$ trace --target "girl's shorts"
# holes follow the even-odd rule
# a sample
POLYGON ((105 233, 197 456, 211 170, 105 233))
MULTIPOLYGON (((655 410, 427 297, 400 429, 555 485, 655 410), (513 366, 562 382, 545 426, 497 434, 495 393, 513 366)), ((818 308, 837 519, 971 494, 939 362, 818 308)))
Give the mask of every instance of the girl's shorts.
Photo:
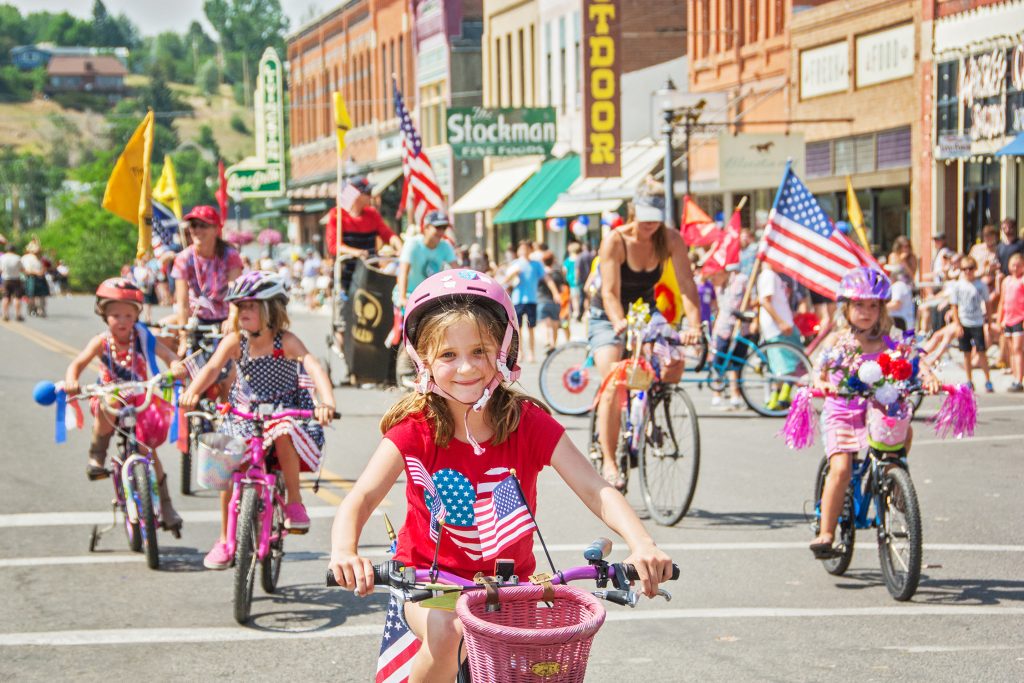
POLYGON ((610 346, 624 346, 624 342, 623 335, 616 335, 612 323, 604 316, 603 311, 595 315, 595 309, 592 308, 587 328, 588 342, 590 348, 592 352, 596 352, 599 348, 610 346))
POLYGON ((866 423, 866 409, 861 399, 847 399, 828 398, 821 413, 821 427, 826 455, 830 456, 836 453, 861 452, 868 447, 868 431, 866 423))
POLYGON ((1004 334, 1009 337, 1024 335, 1024 322, 1013 325, 1004 326, 1004 334))
POLYGON ((542 322, 546 320, 558 320, 560 316, 560 307, 558 303, 550 302, 543 302, 538 303, 537 312, 537 319, 542 322))

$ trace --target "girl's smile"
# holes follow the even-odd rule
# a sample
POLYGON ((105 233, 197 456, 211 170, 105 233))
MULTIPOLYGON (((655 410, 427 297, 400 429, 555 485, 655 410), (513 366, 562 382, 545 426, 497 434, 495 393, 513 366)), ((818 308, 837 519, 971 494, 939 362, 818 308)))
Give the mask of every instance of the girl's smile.
POLYGON ((475 403, 481 397, 483 390, 491 381, 497 373, 493 341, 485 341, 481 339, 479 326, 474 322, 469 320, 461 320, 451 325, 446 331, 444 340, 430 363, 430 368, 435 384, 442 390, 458 401, 465 404, 475 403))

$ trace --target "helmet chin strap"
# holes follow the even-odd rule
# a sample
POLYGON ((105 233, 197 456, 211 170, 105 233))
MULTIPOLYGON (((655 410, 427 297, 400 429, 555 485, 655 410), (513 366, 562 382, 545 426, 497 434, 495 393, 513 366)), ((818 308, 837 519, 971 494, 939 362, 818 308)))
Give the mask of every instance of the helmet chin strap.
POLYGON ((468 439, 475 455, 480 456, 486 451, 475 438, 470 431, 468 423, 470 412, 478 413, 482 411, 498 386, 501 380, 499 375, 495 376, 484 389, 480 397, 473 403, 466 402, 453 396, 433 382, 428 369, 424 368, 416 387, 420 393, 432 392, 469 407, 464 414, 464 425, 468 439))

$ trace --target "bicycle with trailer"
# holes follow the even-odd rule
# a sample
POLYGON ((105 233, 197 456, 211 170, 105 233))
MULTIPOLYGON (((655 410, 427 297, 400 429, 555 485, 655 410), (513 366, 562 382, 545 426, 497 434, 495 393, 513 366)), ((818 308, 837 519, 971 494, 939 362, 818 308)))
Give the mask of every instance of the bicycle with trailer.
MULTIPOLYGON (((186 339, 186 366, 190 376, 194 375, 199 365, 210 357, 223 337, 222 329, 219 324, 200 324, 196 318, 192 318, 185 325, 166 323, 154 324, 149 327, 159 330, 158 337, 176 339, 178 332, 184 332, 186 339)), ((197 456, 200 435, 214 431, 214 425, 200 416, 186 420, 187 438, 183 449, 179 446, 181 457, 181 494, 192 495, 193 463, 197 456)), ((230 374, 231 369, 226 367, 217 381, 221 382, 230 374)), ((216 385, 209 390, 216 393, 216 385)))
MULTIPOLYGON (((700 466, 700 434, 696 410, 687 392, 681 386, 660 382, 660 365, 671 347, 678 346, 678 339, 664 321, 652 323, 649 306, 637 301, 631 307, 627 317, 627 349, 630 357, 615 365, 598 390, 593 402, 595 407, 604 391, 615 391, 624 385, 615 460, 628 485, 630 469, 637 469, 642 497, 650 517, 659 524, 670 526, 679 522, 689 509, 695 490, 700 466)), ((603 457, 598 431, 596 407, 590 415, 588 456, 597 471, 602 473, 603 457)))
MULTIPOLYGON (((865 398, 868 404, 866 418, 868 446, 864 453, 854 459, 850 482, 845 493, 839 515, 832 550, 820 556, 825 570, 835 576, 843 575, 851 563, 857 530, 875 529, 881 572, 888 591, 896 601, 908 601, 915 593, 920 581, 923 539, 920 504, 910 475, 907 455, 910 422, 913 415, 911 397, 922 393, 921 384, 914 382, 902 387, 896 397, 884 403, 877 398, 877 390, 866 389, 860 392, 844 391, 840 396, 865 398)), ((976 407, 973 394, 967 385, 942 385, 941 390, 947 397, 934 421, 937 434, 959 438, 973 434, 976 421, 976 407)), ((813 433, 808 424, 815 421, 810 399, 825 397, 825 393, 817 389, 800 389, 783 433, 791 447, 802 448, 813 443, 813 433)), ((821 531, 822 497, 831 464, 827 453, 819 464, 814 482, 812 528, 815 537, 821 531)))
MULTIPOLYGON (((219 415, 231 414, 254 423, 256 432, 247 440, 216 433, 202 434, 199 439, 197 476, 201 487, 213 489, 231 489, 228 516, 226 544, 230 555, 234 556, 233 616, 240 625, 249 622, 256 574, 259 568, 262 589, 269 594, 276 592, 284 551, 284 539, 290 534, 305 534, 306 530, 286 529, 284 510, 286 499, 283 477, 277 466, 272 449, 266 451, 263 444, 264 430, 275 420, 290 418, 312 421, 315 411, 297 409, 277 410, 275 405, 255 403, 247 411, 228 404, 219 404, 205 399, 200 402, 200 410, 187 413, 189 417, 197 417, 212 421, 219 415)), ((341 418, 336 411, 333 418, 341 418)))
MULTIPOLYGON (((95 552, 101 537, 119 526, 123 526, 131 551, 144 552, 149 569, 158 569, 160 561, 156 529, 165 527, 161 518, 157 478, 151 450, 166 437, 168 426, 171 420, 170 409, 147 411, 154 399, 154 391, 158 387, 166 391, 172 386, 173 378, 169 373, 143 381, 85 385, 75 397, 66 397, 62 383, 43 382, 36 386, 35 400, 42 405, 57 404, 57 442, 66 440, 66 406, 71 401, 77 428, 83 427, 83 415, 76 401, 96 397, 99 408, 112 418, 117 436, 117 446, 110 462, 114 494, 111 503, 113 519, 110 525, 104 528, 94 525, 90 533, 89 552, 95 552), (146 449, 139 447, 144 439, 147 445, 146 449)), ((169 529, 176 538, 180 538, 180 527, 169 529)))
MULTIPOLYGON (((403 618, 405 602, 416 602, 424 606, 455 611, 463 626, 463 640, 459 648, 460 668, 457 680, 461 683, 490 682, 513 683, 542 680, 552 683, 584 680, 592 640, 606 618, 601 600, 635 608, 641 596, 631 584, 640 578, 633 565, 606 562, 613 546, 610 540, 599 537, 582 552, 587 564, 562 570, 535 574, 522 583, 511 560, 496 560, 495 576, 477 576, 471 581, 437 568, 417 569, 389 561, 374 565, 374 585, 390 591, 389 619, 378 664, 378 674, 383 665, 395 681, 406 675, 417 643, 403 618), (568 585, 573 581, 594 580, 597 590, 588 592, 568 585), (392 658, 405 640, 404 658, 392 658), (463 644, 468 657, 462 659, 463 644)), ((335 575, 327 569, 326 583, 329 587, 338 585, 335 575)), ((673 597, 666 589, 658 589, 657 594, 669 601, 673 597)), ((679 579, 679 567, 673 564, 671 580, 679 579)))

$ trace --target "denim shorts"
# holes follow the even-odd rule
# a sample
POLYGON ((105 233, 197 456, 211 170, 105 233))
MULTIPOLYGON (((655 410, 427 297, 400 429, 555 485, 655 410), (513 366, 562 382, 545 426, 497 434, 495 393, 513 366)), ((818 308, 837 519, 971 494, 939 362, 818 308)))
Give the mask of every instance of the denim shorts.
POLYGON ((608 346, 624 346, 624 339, 622 335, 615 335, 612 323, 609 321, 602 310, 591 308, 587 331, 588 343, 592 352, 596 352, 600 348, 608 346))

